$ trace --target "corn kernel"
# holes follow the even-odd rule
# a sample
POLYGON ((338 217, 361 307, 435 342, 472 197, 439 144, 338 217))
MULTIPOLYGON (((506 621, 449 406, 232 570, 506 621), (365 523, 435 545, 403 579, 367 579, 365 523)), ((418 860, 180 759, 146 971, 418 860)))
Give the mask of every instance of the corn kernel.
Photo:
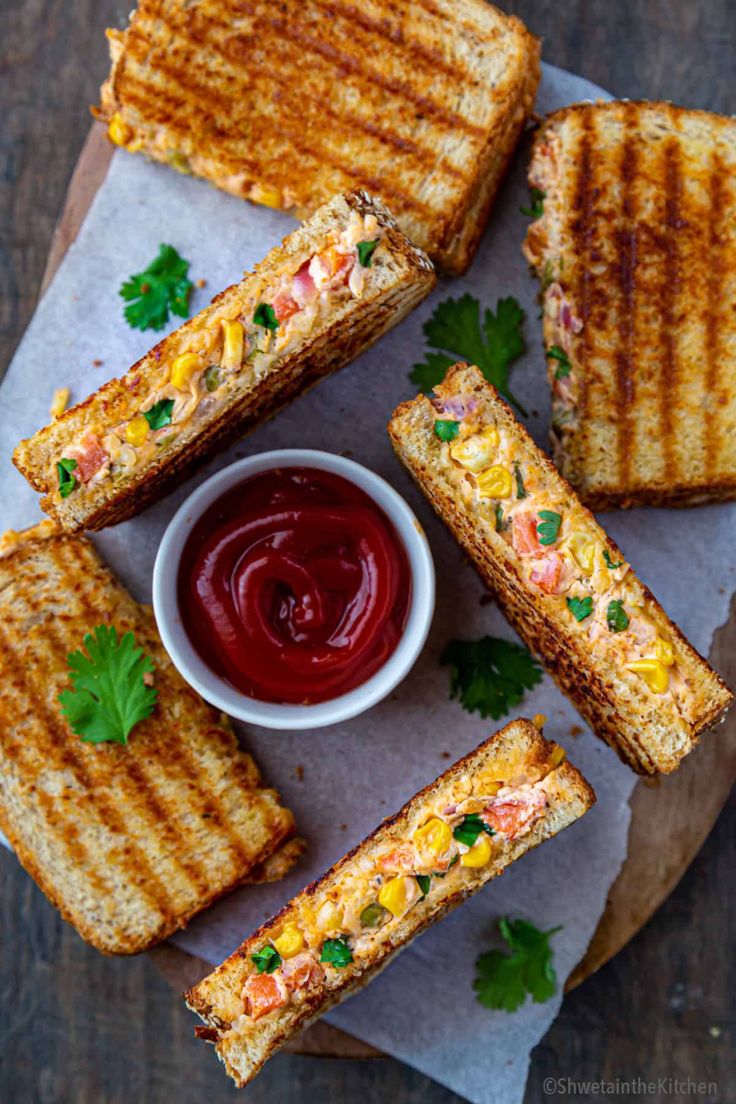
POLYGON ((555 745, 549 757, 549 763, 550 767, 555 768, 559 766, 566 758, 566 752, 564 748, 559 745, 555 745))
POLYGON ((184 389, 187 385, 192 376, 200 367, 200 359, 196 354, 190 353, 186 353, 176 357, 172 365, 170 379, 171 384, 178 389, 184 389))
POLYGON ((293 957, 303 949, 305 943, 303 935, 294 924, 287 924, 280 936, 272 941, 275 948, 283 959, 287 959, 293 957))
POLYGON ((499 434, 495 427, 489 426, 481 433, 452 443, 449 450, 452 458, 473 474, 478 474, 490 465, 491 461, 497 450, 499 443, 499 434))
POLYGON ((595 566, 596 544, 580 533, 576 533, 571 535, 567 543, 571 553, 581 570, 587 575, 592 575, 595 566))
POLYGON ((658 636, 655 641, 654 648, 655 658, 666 668, 674 665, 675 661, 674 649, 671 643, 658 636))
POLYGON ((221 365, 226 370, 239 368, 242 362, 244 345, 244 329, 242 323, 235 321, 222 321, 224 338, 221 365))
POLYGON ((382 885, 379 891, 378 898, 379 903, 396 917, 400 917, 406 912, 409 900, 407 889, 408 878, 400 875, 393 878, 382 885))
POLYGON ((477 868, 485 866, 491 858, 492 849, 490 840, 487 834, 482 833, 469 851, 461 855, 460 860, 460 865, 471 868, 477 868))
POLYGON ((413 836, 414 842, 423 850, 427 850, 436 856, 442 855, 448 848, 452 840, 452 830, 445 822, 435 816, 416 831, 413 836))
POLYGON ((512 477, 508 469, 500 465, 494 465, 477 477, 477 486, 482 497, 504 499, 510 497, 512 490, 512 477))
POLYGON ((63 387, 55 390, 50 409, 50 414, 52 418, 58 418, 66 409, 69 399, 70 391, 68 387, 63 387))
POLYGON ((547 720, 547 716, 542 713, 538 713, 533 716, 532 722, 537 729, 541 731, 545 724, 547 720))
POLYGON ((640 674, 649 687, 654 693, 661 694, 667 691, 669 684, 669 673, 667 669, 657 658, 646 658, 626 665, 626 669, 640 674))
POLYGON ((110 122, 108 128, 108 135, 110 139, 115 145, 123 147, 127 145, 131 140, 133 136, 133 130, 122 118, 121 113, 115 113, 110 122))
POLYGON ((129 421, 125 429, 125 436, 128 443, 134 447, 140 446, 144 441, 149 431, 149 425, 143 414, 138 414, 129 421))
POLYGON ((283 204, 283 200, 281 190, 277 187, 266 184, 254 184, 250 190, 249 198, 254 202, 272 208, 280 208, 283 204))

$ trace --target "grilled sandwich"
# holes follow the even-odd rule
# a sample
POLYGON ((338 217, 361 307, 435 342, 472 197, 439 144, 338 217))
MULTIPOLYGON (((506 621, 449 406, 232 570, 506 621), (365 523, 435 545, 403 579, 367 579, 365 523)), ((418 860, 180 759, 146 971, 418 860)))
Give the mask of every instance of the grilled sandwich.
POLYGON ((239 749, 231 729, 180 678, 162 647, 151 611, 137 604, 107 570, 86 538, 66 535, 48 521, 24 532, 5 534, 0 549, 0 827, 23 866, 83 938, 104 953, 127 954, 145 950, 177 929, 214 900, 243 882, 281 877, 301 851, 292 816, 272 789, 264 788, 252 758, 239 749), (153 661, 154 713, 134 727, 127 744, 85 742, 71 730, 60 709, 59 692, 69 688, 67 655, 82 648, 84 636, 99 625, 114 626, 119 634, 133 632, 136 644, 153 661))
POLYGON ((708 663, 695 651, 634 572, 631 565, 477 368, 458 364, 450 368, 432 400, 423 395, 398 407, 388 428, 396 452, 493 591, 510 622, 594 729, 639 773, 672 772, 696 743, 700 734, 722 718, 734 697, 708 663))
POLYGON ((255 426, 325 375, 349 362, 401 319, 430 291, 436 279, 430 260, 403 235, 384 206, 363 192, 335 197, 266 257, 243 281, 218 295, 207 308, 162 341, 119 379, 114 379, 15 448, 13 462, 42 496, 41 506, 65 531, 95 530, 131 517, 181 479, 205 456, 255 426))
POLYGON ((524 251, 540 277, 544 307, 544 342, 553 397, 553 450, 558 466, 593 510, 641 503, 681 506, 736 496, 736 120, 662 103, 611 102, 575 105, 552 114, 538 132, 528 179, 544 209, 528 231, 524 251))
POLYGON ((277 5, 258 0, 141 0, 125 31, 108 30, 113 65, 95 114, 105 122, 112 142, 204 178, 231 194, 306 217, 336 192, 365 187, 388 203, 403 230, 445 270, 461 273, 469 266, 503 175, 532 107, 540 74, 540 45, 520 21, 479 0, 435 0, 430 4, 399 4, 383 0, 357 5, 321 0, 285 0, 277 5))
POLYGON ((478 890, 517 859, 582 816, 596 800, 591 788, 575 768, 564 761, 564 749, 544 739, 529 720, 513 721, 441 775, 245 941, 229 959, 186 994, 187 1003, 207 1024, 195 1032, 215 1045, 219 1057, 238 1086, 246 1084, 291 1035, 372 979, 414 937, 478 890))

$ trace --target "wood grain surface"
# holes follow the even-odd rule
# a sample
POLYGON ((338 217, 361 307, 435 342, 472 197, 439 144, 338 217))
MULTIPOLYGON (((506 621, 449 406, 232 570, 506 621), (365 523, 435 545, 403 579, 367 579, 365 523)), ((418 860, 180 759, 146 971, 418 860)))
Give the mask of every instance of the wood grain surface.
MULTIPOLYGON (((211 1055, 189 1043, 191 1025, 175 1000, 165 1010, 166 991, 143 960, 121 964, 98 958, 64 927, 8 855, 0 858, 0 920, 3 950, 0 972, 0 1004, 7 1037, 0 1051, 0 1100, 193 1100, 204 1091, 228 1092, 211 1055), (39 1014, 43 1060, 30 1065, 21 1045, 31 1023, 36 1044, 39 1014), (89 1059, 96 1049, 96 1024, 103 1024, 98 1063, 89 1059), (82 1076, 72 1078, 68 1057, 79 1062, 82 1076), (33 1013, 18 997, 20 988, 32 997, 33 1013), (112 1001, 127 1026, 110 1021, 112 1001), (32 938, 33 922, 44 930, 39 942, 32 938), (46 963, 46 985, 38 985, 46 963)), ((534 1056, 527 1100, 568 1099, 572 1091, 544 1092, 543 1077, 584 1079, 668 1076, 721 1083, 700 1099, 730 1099, 727 1086, 733 1084, 733 964, 725 957, 732 941, 728 923, 735 893, 724 874, 735 850, 731 804, 688 877, 647 930, 608 969, 566 1000, 560 1017, 534 1056), (690 883, 699 876, 707 881, 709 897, 696 911, 690 883), (669 932, 675 947, 656 941, 679 904, 681 924, 669 932), (636 1004, 636 1022, 645 1032, 628 1027, 626 992, 636 1004), (609 1011, 590 994, 615 994, 609 1011)), ((7 3, 0 10, 0 93, 4 122, 0 148, 0 217, 3 233, 0 257, 1 365, 26 322, 69 171, 89 126, 81 105, 92 99, 105 63, 99 28, 120 19, 127 4, 7 3)), ((673 98, 688 105, 735 111, 731 72, 736 16, 730 3, 589 3, 522 3, 507 5, 547 38, 545 57, 625 95, 673 98)), ((674 778, 636 790, 630 851, 637 859, 615 888, 606 918, 575 981, 604 961, 670 890, 709 829, 731 784, 736 745, 721 728, 674 778)), ((359 1091, 370 1099, 450 1101, 455 1096, 391 1061, 343 1064, 284 1057, 274 1062, 248 1092, 253 1100, 341 1100, 359 1091)), ((100 159, 86 157, 74 186, 73 197, 82 210, 97 187, 100 159)), ((715 661, 734 684, 733 650, 722 636, 715 661)), ((68 244, 63 233, 57 236, 51 266, 68 244)), ((311 1049, 334 1046, 328 1035, 311 1049)))

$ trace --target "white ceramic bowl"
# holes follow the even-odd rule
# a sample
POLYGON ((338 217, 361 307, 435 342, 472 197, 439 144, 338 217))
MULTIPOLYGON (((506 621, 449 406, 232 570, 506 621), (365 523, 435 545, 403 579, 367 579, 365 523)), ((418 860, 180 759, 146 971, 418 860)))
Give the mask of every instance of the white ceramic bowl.
POLYGON ((335 454, 307 449, 284 449, 247 457, 218 472, 196 489, 182 505, 168 525, 158 550, 153 573, 153 604, 158 628, 165 648, 182 677, 210 703, 237 719, 274 729, 295 730, 329 726, 362 713, 386 697, 409 672, 424 645, 434 612, 435 592, 434 566, 424 531, 407 503, 386 481, 358 463, 335 454), (406 551, 412 579, 412 595, 403 636, 385 664, 363 684, 335 699, 308 705, 272 703, 249 698, 219 676, 198 656, 182 624, 177 597, 177 581, 181 554, 193 525, 211 505, 232 487, 261 472, 287 467, 306 467, 334 473, 355 484, 380 507, 392 523, 406 551))

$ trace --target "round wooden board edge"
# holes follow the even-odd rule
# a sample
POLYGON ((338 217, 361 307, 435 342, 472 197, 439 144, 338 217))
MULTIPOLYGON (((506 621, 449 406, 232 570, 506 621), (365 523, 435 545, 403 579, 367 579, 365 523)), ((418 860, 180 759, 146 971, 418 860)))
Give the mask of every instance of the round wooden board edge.
MULTIPOLYGON (((713 827, 736 778, 736 708, 721 726, 708 735, 674 775, 639 780, 632 794, 627 858, 609 892, 606 906, 584 957, 567 978, 566 992, 576 987, 618 953, 648 921, 677 885, 713 827), (697 810, 697 818, 683 815, 683 809, 697 810)), ((105 179, 114 152, 100 123, 93 123, 70 181, 62 212, 54 232, 41 287, 42 295, 78 232, 97 191, 105 179)), ((329 1025, 318 1021, 284 1048, 297 1053, 318 1056, 361 1058, 380 1056, 380 1051, 329 1025)), ((182 991, 197 982, 212 969, 210 964, 168 943, 148 953, 172 986, 182 991)), ((733 599, 729 621, 717 631, 709 658, 730 687, 736 685, 736 598, 733 599)))

